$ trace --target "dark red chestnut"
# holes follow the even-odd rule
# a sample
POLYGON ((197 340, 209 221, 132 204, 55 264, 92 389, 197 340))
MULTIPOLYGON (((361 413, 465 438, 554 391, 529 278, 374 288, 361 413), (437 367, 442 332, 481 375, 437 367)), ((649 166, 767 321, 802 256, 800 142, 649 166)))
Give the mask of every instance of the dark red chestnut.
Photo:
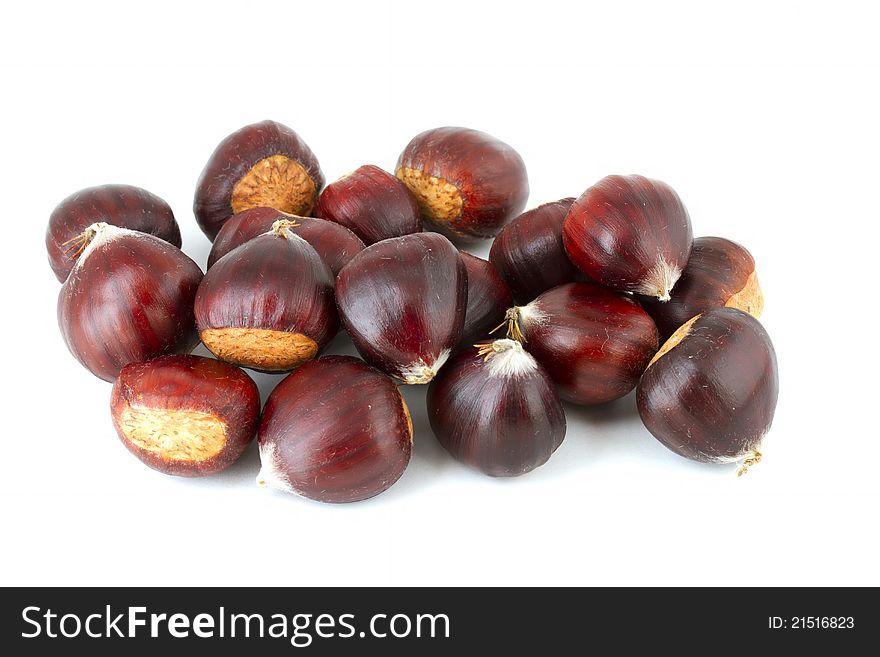
POLYGON ((456 459, 474 467, 491 476, 519 476, 544 464, 563 441, 566 429, 565 416, 552 380, 540 365, 514 340, 502 339, 465 349, 450 360, 430 385, 427 398, 428 415, 433 432, 446 450, 456 459))
POLYGON ((525 164, 517 152, 508 145, 485 133, 461 127, 442 127, 423 132, 412 139, 399 157, 396 167, 396 175, 413 193, 418 201, 422 216, 433 227, 450 236, 470 238, 489 238, 497 234, 505 224, 524 209, 529 193, 529 185, 525 164))
POLYGON ((587 405, 603 403, 622 397, 633 389, 658 347, 658 332, 653 320, 631 297, 593 283, 569 283, 549 290, 527 305, 508 310, 508 335, 526 344, 529 351, 546 370, 557 385, 562 398, 571 402, 587 405))
POLYGON ((572 262, 590 278, 611 288, 654 297, 667 302, 674 287, 687 263, 692 247, 692 230, 688 213, 675 191, 665 183, 636 175, 624 176, 607 176, 583 193, 573 204, 565 220, 562 234, 565 248, 572 262))
POLYGON ((64 199, 51 214, 46 234, 46 243, 50 265, 59 281, 64 282, 76 261, 76 257, 82 245, 77 240, 90 225, 102 222, 154 235, 179 248, 182 244, 180 230, 169 205, 162 199, 146 190, 128 185, 110 184, 81 190, 64 199))
POLYGON ((102 223, 93 224, 83 232, 78 241, 82 250, 60 292, 57 306, 59 326, 70 351, 90 372, 105 380, 113 381, 125 365, 172 353, 189 353, 198 343, 192 305, 203 274, 198 266, 179 249, 152 235, 102 223))
POLYGON ((316 216, 332 221, 348 228, 369 245, 385 239, 421 232, 422 224, 418 204, 406 186, 391 174, 374 165, 365 165, 328 185, 319 196, 315 212, 316 216))
POLYGON ((111 405, 114 426, 125 447, 148 466, 166 474, 186 476, 202 476, 217 473, 232 465, 242 454, 255 435, 260 414, 260 401, 258 387, 244 372, 229 364, 200 356, 177 355, 126 365, 121 371, 113 386, 111 405))
POLYGON ((775 352, 768 334, 754 317, 736 308, 717 308, 698 315, 679 328, 654 357, 637 387, 637 403, 644 425, 664 445, 680 455, 697 461, 720 463, 743 462, 737 474, 761 460, 760 445, 772 422, 778 397, 778 373, 775 352))
POLYGON ((266 372, 288 371, 315 357, 338 331, 338 319, 334 303, 332 273, 313 247, 292 231, 289 220, 275 221, 270 232, 255 238, 238 247, 216 262, 206 275, 198 290, 195 301, 195 316, 202 342, 218 358, 239 365, 266 372))
POLYGON ((271 208, 260 207, 247 210, 232 216, 223 226, 215 238, 208 259, 208 268, 227 253, 244 243, 271 230, 274 223, 279 220, 289 220, 288 228, 311 244, 331 270, 335 277, 341 269, 353 256, 364 248, 363 242, 352 232, 339 224, 315 218, 290 215, 271 208))
POLYGON ((666 339, 679 327, 696 315, 714 308, 733 307, 747 312, 755 317, 760 317, 764 304, 763 295, 756 275, 754 259, 745 248, 733 241, 716 237, 702 237, 694 240, 691 256, 675 288, 675 295, 668 302, 660 302, 653 298, 644 297, 640 299, 645 310, 651 315, 658 327, 662 340, 666 339))
POLYGON ((341 271, 336 282, 336 297, 341 320, 360 354, 370 363, 408 384, 429 383, 460 340, 467 304, 467 272, 456 248, 443 236, 435 233, 417 233, 376 243, 357 254, 341 271))
POLYGON ((271 207, 291 214, 303 216, 311 214, 325 180, 314 154, 296 132, 281 124, 268 120, 247 126, 230 135, 219 144, 206 165, 198 183, 194 201, 194 212, 199 225, 207 236, 213 240, 226 220, 232 215, 253 207, 271 207))
POLYGON ((262 467, 257 479, 258 483, 323 502, 340 503, 360 501, 382 493, 399 479, 409 462, 412 448, 412 425, 406 404, 393 380, 357 359, 345 356, 327 356, 306 364, 283 380, 274 390, 267 400, 258 434, 262 467))
POLYGON ((492 243, 489 259, 508 284, 517 303, 526 304, 545 291, 562 284, 574 281, 580 272, 570 261, 564 249, 562 233, 564 220, 575 198, 566 198, 558 201, 547 203, 525 212, 505 226, 492 243))
POLYGON ((513 305, 512 296, 506 284, 494 267, 487 261, 465 252, 459 252, 466 269, 468 284, 467 306, 460 345, 470 347, 476 341, 486 338, 493 329, 503 322, 507 309, 513 305))

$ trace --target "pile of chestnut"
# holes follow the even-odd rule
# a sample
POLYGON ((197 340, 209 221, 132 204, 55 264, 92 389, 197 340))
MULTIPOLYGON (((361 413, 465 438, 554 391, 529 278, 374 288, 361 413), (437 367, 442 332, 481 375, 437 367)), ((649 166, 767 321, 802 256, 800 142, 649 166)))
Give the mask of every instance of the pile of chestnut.
POLYGON ((118 184, 86 189, 64 199, 51 215, 46 240, 50 263, 62 286, 58 302, 59 327, 72 354, 95 375, 112 383, 112 420, 124 445, 147 465, 165 473, 189 476, 213 474, 231 465, 257 435, 262 466, 257 482, 326 502, 360 501, 384 491, 401 476, 411 457, 413 428, 399 384, 428 384, 428 414, 435 437, 453 457, 492 476, 519 476, 545 463, 564 440, 566 422, 562 402, 592 406, 621 398, 637 388, 637 408, 649 432, 674 452, 697 461, 740 464, 739 472, 760 460, 760 446, 774 415, 779 388, 774 346, 756 318, 764 305, 751 254, 736 242, 714 237, 693 238, 690 217, 676 192, 665 183, 639 176, 608 176, 579 195, 524 210, 530 191, 524 162, 513 148, 480 131, 450 127, 423 131, 404 148, 393 173, 365 165, 327 186, 315 155, 294 131, 274 121, 244 127, 221 142, 204 168, 195 193, 194 212, 199 225, 213 243, 206 273, 181 250, 181 234, 168 203, 143 189, 118 184), (240 369, 291 373, 278 384, 261 410, 256 383, 240 369), (318 356, 342 327, 364 360, 346 356, 318 356), (494 237, 488 262, 453 245, 494 237), (217 359, 188 355, 201 342, 217 359))

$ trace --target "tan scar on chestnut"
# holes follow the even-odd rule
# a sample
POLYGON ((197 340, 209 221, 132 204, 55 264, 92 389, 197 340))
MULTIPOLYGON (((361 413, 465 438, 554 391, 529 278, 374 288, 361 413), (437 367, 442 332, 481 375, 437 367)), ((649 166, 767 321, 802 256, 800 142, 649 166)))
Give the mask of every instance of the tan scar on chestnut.
POLYGON ((317 189, 314 181, 307 171, 299 162, 283 155, 273 155, 257 162, 238 182, 233 189, 231 203, 234 214, 255 207, 271 207, 286 213, 301 215, 308 215, 313 210, 317 195, 317 189))
POLYGON ((247 367, 253 367, 265 371, 288 371, 303 363, 313 359, 319 351, 319 345, 309 337, 299 333, 291 333, 277 330, 250 328, 220 328, 201 331, 201 338, 206 347, 220 359, 247 367))

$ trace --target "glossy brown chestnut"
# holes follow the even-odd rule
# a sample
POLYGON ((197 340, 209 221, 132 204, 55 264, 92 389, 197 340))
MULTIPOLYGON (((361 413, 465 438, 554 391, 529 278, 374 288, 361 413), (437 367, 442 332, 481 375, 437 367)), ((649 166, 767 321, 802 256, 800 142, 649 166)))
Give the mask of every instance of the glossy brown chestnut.
POLYGON ((50 217, 46 233, 46 244, 50 265, 59 281, 64 282, 75 264, 80 246, 77 239, 89 226, 101 222, 154 235, 179 248, 182 244, 180 230, 169 205, 162 199, 146 190, 129 185, 109 184, 80 190, 65 199, 55 208, 50 217))
POLYGON ((565 248, 572 262, 591 279, 612 288, 658 298, 662 301, 668 301, 674 287, 687 263, 693 243, 691 224, 688 213, 675 191, 665 183, 636 175, 624 176, 607 176, 584 192, 573 204, 564 222, 563 237, 565 248))
POLYGON ((508 284, 517 303, 526 304, 545 291, 562 284, 575 281, 580 271, 568 259, 563 243, 563 222, 575 198, 566 198, 539 206, 520 215, 505 226, 492 243, 489 259, 508 284))
POLYGON ((271 207, 289 213, 303 216, 311 214, 318 196, 324 184, 324 178, 316 157, 295 131, 281 124, 268 120, 243 127, 223 140, 213 153, 200 176, 194 200, 194 213, 203 232, 213 240, 226 220, 232 215, 254 207, 271 207))
POLYGON ((270 233, 255 238, 238 247, 216 262, 206 275, 195 298, 195 315, 200 337, 206 348, 222 360, 261 371, 272 372, 288 371, 315 357, 338 331, 338 319, 334 303, 332 273, 313 247, 292 231, 288 219, 274 222, 270 233))
POLYGON ((491 476, 519 476, 544 464, 563 441, 566 429, 566 422, 561 403, 550 377, 521 344, 513 340, 502 339, 465 349, 451 359, 430 385, 427 398, 428 416, 433 432, 446 450, 456 459, 474 467, 491 476))
POLYGON ((421 232, 422 224, 418 203, 406 186, 391 174, 374 165, 365 165, 328 185, 319 196, 315 210, 315 215, 346 227, 356 234, 367 246, 385 239, 421 232))
POLYGON ((111 408, 114 426, 125 447, 149 467, 167 474, 186 476, 202 476, 217 473, 229 467, 239 458, 255 435, 260 414, 260 401, 258 387, 244 372, 233 366, 213 359, 189 355, 171 355, 140 363, 131 363, 123 368, 113 386, 111 408))
POLYGON ((737 308, 759 318, 764 306, 763 296, 755 271, 755 261, 747 250, 735 242, 720 237, 702 237, 694 240, 691 256, 675 288, 675 295, 667 302, 659 302, 656 298, 640 297, 642 305, 655 321, 660 332, 661 340, 667 339, 679 327, 696 315, 714 308, 727 307, 737 308))
POLYGON ((549 290, 527 305, 508 310, 508 335, 524 343, 527 349, 546 370, 557 385, 562 399, 579 404, 588 405, 603 403, 622 397, 633 389, 658 347, 658 332, 653 320, 631 297, 593 283, 569 283, 549 290))
POLYGON ((247 210, 232 216, 223 226, 215 238, 208 259, 208 268, 212 267, 214 263, 229 252, 248 241, 271 230, 274 223, 279 220, 289 220, 289 229, 310 243, 329 267, 335 277, 341 269, 353 256, 365 248, 363 242, 352 232, 339 224, 315 218, 290 215, 271 208, 260 207, 247 210))
POLYGON ((778 372, 775 352, 768 334, 754 317, 736 308, 716 308, 688 320, 661 348, 643 375, 637 390, 637 405, 645 426, 665 446, 684 457, 703 462, 727 463, 741 461, 740 474, 749 466, 760 461, 760 443, 772 424, 778 396, 778 372))
POLYGON ((524 209, 529 193, 529 185, 525 164, 517 152, 508 145, 485 133, 461 127, 442 127, 423 132, 412 139, 400 156, 395 169, 396 175, 415 195, 423 217, 431 226, 449 236, 471 238, 489 238, 497 234, 505 224, 524 209))
POLYGON ((466 269, 468 285, 467 305, 462 334, 459 344, 466 347, 472 346, 475 341, 487 338, 492 330, 503 322, 507 309, 513 305, 513 298, 506 284, 497 271, 489 262, 465 252, 459 252, 466 269))
POLYGON ((397 387, 391 379, 358 359, 345 356, 327 356, 306 364, 283 380, 270 395, 265 406, 258 436, 262 466, 256 482, 323 502, 342 503, 364 500, 383 492, 399 479, 409 462, 412 449, 412 426, 408 409, 397 387))
POLYGON ((443 236, 435 233, 418 233, 376 243, 359 253, 341 271, 336 282, 336 298, 341 320, 360 354, 370 363, 408 384, 429 383, 460 340, 467 304, 467 272, 457 249, 443 236))
POLYGON ((200 268, 179 249, 152 235, 98 222, 85 230, 78 241, 82 251, 59 293, 57 309, 60 329, 70 352, 91 372, 104 380, 113 381, 125 365, 172 353, 188 353, 199 343, 193 313, 193 301, 202 276, 200 268))

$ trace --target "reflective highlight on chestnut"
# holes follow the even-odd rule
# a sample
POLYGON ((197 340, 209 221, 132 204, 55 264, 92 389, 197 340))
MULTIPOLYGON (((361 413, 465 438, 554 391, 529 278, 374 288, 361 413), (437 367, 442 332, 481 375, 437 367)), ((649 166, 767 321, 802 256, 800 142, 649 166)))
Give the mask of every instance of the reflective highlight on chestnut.
POLYGON ((356 234, 365 244, 370 245, 385 239, 421 232, 422 224, 418 203, 407 187, 391 174, 374 165, 365 165, 329 184, 320 195, 315 210, 317 216, 344 226, 356 234))
POLYGON ((99 222, 151 234, 179 248, 182 244, 180 230, 169 205, 162 199, 146 190, 128 185, 110 184, 80 190, 63 200, 53 211, 50 217, 46 233, 46 244, 50 265, 59 281, 64 282, 76 262, 78 250, 81 246, 76 239, 90 226, 99 222))
POLYGON ((491 331, 503 321, 506 311, 513 303, 512 296, 506 284, 497 271, 489 262, 465 252, 459 252, 466 269, 468 284, 467 306, 460 345, 469 348, 475 341, 488 338, 491 331))
POLYGON ((409 462, 412 449, 412 427, 408 409, 394 382, 388 377, 357 359, 345 356, 327 356, 303 365, 279 384, 267 399, 259 431, 259 442, 262 467, 257 479, 258 483, 323 502, 342 503, 363 500, 383 492, 399 479, 409 462))
POLYGON ((288 220, 275 221, 270 232, 255 238, 238 247, 216 262, 206 275, 195 298, 195 314, 200 336, 206 347, 220 359, 257 370, 271 372, 287 371, 315 357, 338 331, 338 319, 334 302, 332 273, 314 249, 293 231, 288 220))
POLYGON ((563 441, 566 428, 564 412, 551 379, 539 364, 514 340, 500 339, 463 350, 444 367, 428 389, 428 414, 432 430, 443 447, 455 458, 491 476, 519 476, 544 464, 563 441))
POLYGON ((225 470, 239 458, 255 435, 260 413, 260 401, 257 386, 244 372, 229 364, 203 357, 187 355, 172 355, 125 366, 114 383, 111 400, 113 423, 120 438, 128 450, 149 467, 167 474, 186 476, 205 476, 225 470))
POLYGON ((529 195, 528 178, 523 160, 512 147, 485 133, 461 127, 443 127, 425 131, 413 138, 399 157, 396 167, 396 175, 416 197, 424 220, 432 227, 449 236, 471 238, 488 238, 496 235, 507 222, 523 210, 529 195))
POLYGON ((591 279, 614 289, 655 297, 661 301, 668 301, 675 285, 687 263, 693 243, 691 223, 686 209, 674 190, 663 182, 636 175, 625 176, 613 175, 603 179, 583 193, 573 204, 564 222, 563 231, 564 246, 572 262, 591 279))
POLYGON ((202 277, 200 268, 179 249, 152 235, 98 222, 84 231, 79 242, 82 251, 59 293, 57 309, 59 326, 68 347, 77 360, 98 377, 112 382, 125 365, 172 353, 189 353, 198 343, 193 311, 193 301, 202 277))
POLYGON ((764 299, 756 274, 754 259, 744 247, 730 240, 717 237, 702 237, 694 240, 691 255, 681 277, 676 285, 675 293, 669 302, 660 302, 653 298, 641 297, 639 302, 657 323, 662 339, 667 339, 679 327, 693 317, 710 309, 724 307, 738 308, 758 318, 763 311, 764 299))
POLYGON ((526 304, 545 291, 562 284, 575 281, 580 271, 569 260, 563 244, 563 223, 575 198, 566 198, 539 206, 520 215, 505 226, 492 243, 489 259, 508 284, 517 303, 526 304))
POLYGON ((508 335, 522 341, 528 350, 546 370, 557 385, 562 399, 584 405, 599 404, 623 397, 633 389, 658 347, 658 330, 648 314, 631 297, 593 283, 569 283, 545 292, 528 305, 508 310, 508 335))
POLYGON ((778 397, 778 369, 775 351, 769 336, 758 320, 743 311, 732 308, 717 308, 698 315, 680 328, 664 345, 641 379, 637 391, 639 413, 646 427, 665 446, 680 455, 697 461, 723 463, 742 461, 746 467, 761 460, 760 445, 772 422, 778 397))
POLYGON ((443 236, 435 233, 418 233, 380 242, 368 247, 343 268, 336 281, 336 297, 341 320, 359 353, 371 364, 408 384, 429 383, 460 340, 467 304, 467 272, 457 249, 443 236))
POLYGON ((208 269, 222 257, 237 247, 258 236, 270 231, 275 221, 287 220, 289 229, 307 241, 318 253, 321 258, 329 267, 335 277, 344 265, 357 253, 365 248, 363 242, 352 232, 339 224, 311 217, 303 217, 287 214, 271 208, 261 207, 246 210, 231 217, 222 227, 214 241, 207 262, 208 269))
POLYGON ((254 207, 270 207, 295 215, 310 215, 325 182, 316 157, 298 134, 288 127, 276 122, 268 120, 244 127, 228 136, 218 145, 201 174, 195 195, 193 209, 199 225, 208 238, 213 240, 225 222, 233 215, 254 207))

